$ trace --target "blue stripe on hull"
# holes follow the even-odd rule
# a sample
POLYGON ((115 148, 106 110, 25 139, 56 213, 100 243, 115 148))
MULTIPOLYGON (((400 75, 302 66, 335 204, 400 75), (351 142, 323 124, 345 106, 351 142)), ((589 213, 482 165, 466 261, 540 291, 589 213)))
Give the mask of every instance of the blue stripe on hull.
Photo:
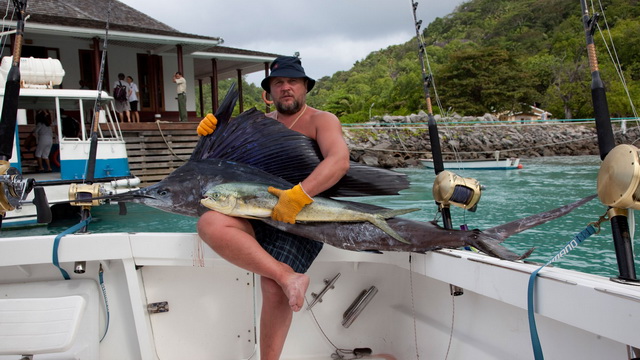
MULTIPOLYGON (((106 177, 111 177, 130 176, 130 171, 127 158, 120 158, 116 159, 97 159, 95 167, 94 178, 98 179, 106 177)), ((87 160, 61 160, 61 180, 69 180, 84 179, 87 160)))

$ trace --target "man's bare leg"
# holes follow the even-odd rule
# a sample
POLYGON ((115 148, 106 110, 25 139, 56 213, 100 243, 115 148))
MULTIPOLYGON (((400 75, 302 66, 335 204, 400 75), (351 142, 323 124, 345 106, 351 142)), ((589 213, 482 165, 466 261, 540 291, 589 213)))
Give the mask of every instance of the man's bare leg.
POLYGON ((261 287, 263 296, 260 323, 260 360, 278 360, 282 352, 287 335, 292 321, 293 313, 287 297, 277 283, 269 278, 261 277, 261 287))
POLYGON ((291 310, 298 311, 303 307, 305 294, 309 284, 309 278, 305 275, 294 272, 292 268, 276 260, 268 253, 262 247, 256 240, 253 229, 248 221, 244 219, 231 217, 213 211, 209 211, 200 217, 197 225, 198 233, 203 240, 218 254, 231 263, 242 268, 274 281, 280 286, 283 293, 287 298, 291 310))

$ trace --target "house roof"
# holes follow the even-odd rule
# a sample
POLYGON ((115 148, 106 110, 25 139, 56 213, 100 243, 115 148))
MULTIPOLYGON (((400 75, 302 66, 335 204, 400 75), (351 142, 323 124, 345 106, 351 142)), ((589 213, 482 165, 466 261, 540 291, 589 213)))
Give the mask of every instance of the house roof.
MULTIPOLYGON (((109 44, 134 48, 146 51, 153 54, 176 54, 176 45, 181 45, 183 54, 194 56, 195 78, 204 78, 212 74, 212 67, 210 59, 218 59, 218 78, 234 77, 238 68, 245 74, 265 69, 263 65, 275 59, 278 55, 268 53, 218 46, 224 42, 222 38, 183 33, 117 0, 108 1, 100 0, 28 0, 27 5, 27 13, 29 17, 25 24, 26 33, 87 39, 104 37, 108 14, 109 22, 109 44)), ((7 0, 0 0, 0 6, 10 11, 5 18, 5 25, 15 25, 15 21, 10 20, 14 2, 7 0), (8 8, 7 1, 11 4, 8 8)))

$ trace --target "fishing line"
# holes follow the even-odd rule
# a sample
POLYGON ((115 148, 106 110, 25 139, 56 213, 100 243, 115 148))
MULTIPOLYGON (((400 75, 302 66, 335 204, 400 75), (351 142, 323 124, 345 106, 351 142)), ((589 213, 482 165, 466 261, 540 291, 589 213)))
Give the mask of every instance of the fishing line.
POLYGON ((409 252, 409 276, 410 284, 411 304, 413 321, 414 333, 414 341, 416 353, 416 359, 419 359, 419 352, 418 343, 417 330, 416 317, 414 297, 413 276, 412 277, 413 272, 412 267, 412 257, 413 253, 409 252))
MULTIPOLYGON (((330 339, 323 329, 316 317, 313 309, 308 309, 312 317, 318 328, 327 341, 334 347, 335 353, 331 354, 331 359, 342 360, 359 359, 363 357, 363 355, 358 355, 356 352, 357 349, 346 349, 338 348, 330 339), (345 358, 345 354, 351 355, 355 355, 355 357, 345 358)), ((308 307, 310 304, 305 294, 305 301, 308 307)))
MULTIPOLYGON (((108 0, 107 17, 105 27, 105 37, 103 43, 103 48, 101 56, 100 73, 98 77, 97 90, 97 96, 95 101, 94 106, 91 124, 91 133, 93 133, 95 128, 99 127, 97 122, 99 121, 98 116, 100 109, 100 105, 102 97, 102 91, 104 79, 105 65, 106 61, 106 57, 108 45, 108 39, 112 0, 108 0)), ((87 174, 89 166, 89 158, 85 165, 85 178, 93 178, 93 174, 87 174)))
MULTIPOLYGON (((9 38, 8 33, 5 33, 2 37, 0 48, 1 49, 0 54, 2 54, 3 53, 6 46, 6 43, 9 38)), ((3 29, 7 28, 9 26, 5 25, 5 21, 9 13, 9 9, 10 1, 7 1, 7 5, 5 10, 5 14, 2 20, 2 25, 3 29)), ((14 20, 13 19, 15 12, 11 12, 10 22, 14 20)))
MULTIPOLYGON (((605 24, 605 28, 608 32, 609 39, 613 53, 609 47, 608 43, 601 28, 597 22, 596 23, 598 30, 612 62, 625 91, 632 111, 634 115, 636 124, 640 125, 638 122, 638 114, 634 104, 623 72, 621 63, 612 37, 610 28, 607 21, 606 14, 601 1, 598 0, 598 4, 605 24)), ((595 10, 595 6, 592 0, 591 3, 591 7, 595 10)), ((623 124, 624 127, 624 121, 623 124)))

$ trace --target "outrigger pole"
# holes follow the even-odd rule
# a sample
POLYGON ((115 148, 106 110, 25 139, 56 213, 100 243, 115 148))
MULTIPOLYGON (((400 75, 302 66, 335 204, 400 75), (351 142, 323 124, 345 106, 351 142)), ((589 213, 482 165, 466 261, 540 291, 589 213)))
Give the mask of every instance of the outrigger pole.
MULTIPOLYGON (((100 73, 98 77, 97 90, 97 97, 95 102, 91 127, 90 144, 85 176, 85 180, 88 185, 83 186, 78 192, 77 196, 94 197, 91 184, 95 181, 95 170, 98 142, 98 132, 102 90, 104 78, 104 73, 108 41, 108 34, 112 1, 108 1, 107 16, 105 30, 105 35, 101 59, 100 73)), ((81 222, 89 219, 91 215, 90 210, 94 202, 90 201, 77 204, 81 205, 81 222)), ((87 232, 87 224, 79 231, 82 232, 87 232)))
MULTIPOLYGON (((588 58, 592 80, 591 85, 592 103, 593 101, 600 157, 602 161, 615 146, 615 143, 604 85, 600 76, 593 35, 596 29, 599 13, 590 18, 586 0, 581 0, 582 18, 586 39, 588 58)), ((637 281, 631 240, 627 216, 629 210, 610 207, 608 212, 610 220, 619 272, 619 278, 614 280, 635 282, 637 281)))
POLYGON ((23 38, 24 34, 24 22, 27 3, 27 0, 13 0, 14 7, 17 17, 17 21, 14 45, 13 50, 11 67, 8 73, 5 87, 5 91, 0 122, 0 134, 2 138, 0 142, 0 160, 8 162, 11 157, 13 148, 18 106, 18 99, 20 91, 20 62, 23 38))
MULTIPOLYGON (((428 123, 428 127, 434 170, 436 175, 444 171, 444 167, 440 142, 437 126, 433 113, 430 95, 430 87, 432 80, 432 75, 427 73, 425 65, 425 45, 420 34, 420 29, 422 21, 417 21, 416 11, 419 3, 412 0, 413 15, 417 39, 419 47, 419 56, 422 69, 423 87, 427 107, 428 123)), ((443 223, 443 227, 447 229, 453 229, 449 206, 440 206, 441 204, 437 203, 442 215, 443 223)))
POLYGON ((16 30, 13 47, 12 62, 6 80, 2 111, 0 116, 0 229, 2 224, 2 219, 6 213, 20 206, 20 201, 25 198, 30 191, 34 189, 34 204, 37 209, 37 222, 42 223, 47 223, 51 221, 51 214, 44 190, 39 186, 34 187, 35 181, 31 179, 23 179, 21 175, 17 169, 10 167, 10 161, 13 149, 16 130, 18 103, 21 79, 20 72, 20 63, 22 46, 24 34, 24 23, 26 16, 27 0, 13 0, 14 9, 17 17, 16 30))

